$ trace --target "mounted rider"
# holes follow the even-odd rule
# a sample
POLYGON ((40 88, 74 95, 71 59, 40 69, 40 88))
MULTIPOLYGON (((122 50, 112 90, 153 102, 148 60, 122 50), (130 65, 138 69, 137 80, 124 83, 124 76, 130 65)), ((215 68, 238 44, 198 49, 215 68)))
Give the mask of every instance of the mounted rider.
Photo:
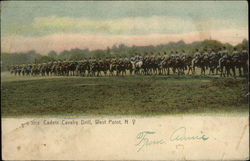
POLYGON ((202 56, 203 59, 207 59, 209 56, 207 49, 205 48, 203 53, 202 56))
POLYGON ((116 61, 115 57, 112 57, 111 62, 112 63, 116 63, 116 61))
MULTIPOLYGON (((165 55, 162 55, 161 54, 160 58, 162 62, 165 58, 165 55)), ((165 54, 165 52, 163 53, 165 54)))
POLYGON ((184 51, 186 50, 182 50, 181 55, 180 53, 180 58, 183 60, 185 60, 187 56, 186 52, 184 51))
POLYGON ((135 62, 138 62, 140 60, 139 55, 139 53, 135 53, 135 62))
POLYGON ((159 64, 160 64, 162 60, 162 57, 159 51, 156 57, 156 63, 159 64))
POLYGON ((143 58, 141 54, 138 54, 138 61, 143 61, 143 58))
POLYGON ((145 53, 145 57, 144 55, 143 61, 148 61, 149 59, 148 53, 146 51, 145 53))
POLYGON ((175 56, 173 51, 171 51, 170 54, 170 58, 171 60, 175 59, 175 56))
POLYGON ((129 62, 129 59, 126 55, 124 59, 125 62, 129 62))
POLYGON ((176 51, 174 57, 175 60, 180 60, 180 56, 178 52, 179 51, 176 51))
POLYGON ((135 62, 135 54, 131 57, 130 58, 130 62, 135 62))
POLYGON ((234 48, 232 54, 232 58, 237 59, 241 58, 240 57, 239 52, 238 53, 237 48, 234 48))
POLYGON ((215 59, 216 58, 216 54, 214 50, 215 49, 211 49, 211 51, 209 53, 209 59, 215 59))
POLYGON ((229 58, 228 50, 227 50, 225 46, 224 46, 222 51, 221 52, 221 58, 219 60, 219 67, 221 67, 221 62, 229 58))
POLYGON ((123 64, 123 60, 124 61, 122 57, 120 56, 118 60, 118 64, 123 64))
POLYGON ((155 56, 153 52, 151 52, 150 59, 150 60, 154 60, 155 58, 155 56))
POLYGON ((163 56, 164 60, 166 60, 170 57, 169 56, 165 51, 163 56))
POLYGON ((199 58, 200 60, 201 54, 200 52, 199 49, 196 49, 196 51, 194 55, 193 54, 192 64, 194 64, 199 58))
POLYGON ((248 52, 244 46, 243 48, 240 55, 241 55, 241 59, 244 60, 248 60, 248 52))

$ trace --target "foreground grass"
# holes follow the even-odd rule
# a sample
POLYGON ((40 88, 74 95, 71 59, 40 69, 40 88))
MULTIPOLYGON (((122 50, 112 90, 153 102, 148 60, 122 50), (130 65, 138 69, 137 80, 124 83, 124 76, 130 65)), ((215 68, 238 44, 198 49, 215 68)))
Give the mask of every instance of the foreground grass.
POLYGON ((2 116, 37 116, 60 115, 155 115, 178 114, 203 113, 248 112, 248 100, 246 95, 248 91, 247 80, 245 79, 194 77, 189 76, 185 77, 173 76, 169 77, 137 76, 115 77, 94 77, 90 78, 70 77, 48 77, 50 78, 38 77, 31 78, 25 77, 16 77, 5 74, 2 78, 2 116))

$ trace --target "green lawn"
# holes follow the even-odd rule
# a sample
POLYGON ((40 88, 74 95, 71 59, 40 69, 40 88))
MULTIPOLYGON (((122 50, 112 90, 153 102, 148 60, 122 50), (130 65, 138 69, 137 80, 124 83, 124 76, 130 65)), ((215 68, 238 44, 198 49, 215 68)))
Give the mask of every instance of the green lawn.
POLYGON ((2 116, 6 117, 25 116, 46 116, 51 115, 55 116, 68 115, 89 115, 146 115, 144 116, 153 115, 186 114, 201 113, 225 113, 238 112, 243 113, 248 112, 248 100, 246 95, 248 92, 247 80, 243 78, 216 78, 195 76, 171 76, 167 77, 159 76, 137 76, 115 77, 23 77, 16 77, 6 73, 2 73, 2 85, 1 89, 2 105, 2 116))

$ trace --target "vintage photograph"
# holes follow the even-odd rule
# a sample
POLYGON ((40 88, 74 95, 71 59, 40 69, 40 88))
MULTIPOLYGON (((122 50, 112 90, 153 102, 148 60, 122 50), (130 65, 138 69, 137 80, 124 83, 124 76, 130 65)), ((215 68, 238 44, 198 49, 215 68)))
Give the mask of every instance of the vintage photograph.
MULTIPOLYGON (((118 130, 115 126, 119 124, 130 124, 134 126, 147 127, 146 123, 141 123, 140 118, 153 119, 152 123, 161 123, 161 119, 171 124, 171 129, 178 122, 178 126, 191 115, 193 129, 197 129, 193 126, 208 115, 211 121, 216 115, 224 116, 228 119, 238 117, 234 125, 244 131, 233 129, 235 133, 233 140, 241 139, 237 142, 238 150, 244 142, 241 138, 246 139, 249 125, 239 121, 243 117, 247 119, 249 111, 249 89, 248 82, 249 70, 248 7, 247 1, 96 1, 3 1, 1 5, 1 115, 3 123, 4 154, 7 159, 58 159, 59 154, 66 155, 66 151, 60 150, 56 153, 51 149, 45 152, 35 143, 46 135, 59 134, 60 129, 52 133, 53 127, 64 125, 70 126, 82 124, 86 125, 113 124, 114 131, 114 135, 121 131, 124 125, 118 130), (25 127, 23 120, 32 118, 32 122, 26 125, 34 130, 17 132, 14 127, 20 124, 25 127), (35 138, 28 141, 26 150, 20 145, 14 145, 13 140, 23 141, 26 134, 35 138), (28 153, 33 144, 39 147, 35 151, 39 156, 28 153), (50 130, 45 130, 42 134, 33 128, 44 128, 41 124, 50 130), (62 118, 74 118, 78 119, 84 117, 84 120, 56 120, 62 118), (14 148, 16 156, 10 155, 14 148), (123 120, 113 120, 114 116, 123 120), (170 121, 172 117, 178 120, 170 121), (47 120, 38 120, 45 117, 47 120)), ((164 159, 145 155, 136 157, 138 152, 150 154, 142 143, 146 136, 152 136, 156 132, 139 132, 134 128, 132 133, 138 133, 135 154, 130 157, 123 155, 96 155, 82 152, 78 146, 79 158, 73 155, 59 159, 149 159, 164 159), (80 156, 80 153, 87 157, 80 156)), ((175 137, 172 133, 170 140, 200 140, 204 141, 212 137, 204 134, 204 129, 208 131, 210 126, 203 122, 203 131, 199 132, 199 136, 186 138, 186 127, 177 127, 177 131, 185 131, 185 138, 175 137)), ((222 123, 218 121, 212 125, 224 128, 220 132, 226 132, 231 121, 222 123)), ((212 153, 204 153, 199 159, 209 159, 212 153)), ((163 140, 157 140, 147 144, 166 144, 163 140)), ((193 155, 185 155, 179 160, 192 159, 193 155)), ((242 150, 234 156, 246 157, 242 150)), ((103 136, 109 136, 106 132, 105 125, 100 125, 104 131, 103 136)), ((220 157, 224 158, 227 154, 221 151, 220 157)), ((98 130, 88 135, 95 137, 98 130)), ((62 147, 66 147, 71 143, 65 142, 62 147)), ((95 150, 93 143, 85 143, 89 145, 95 150)), ((183 144, 175 144, 177 150, 183 144)), ((43 148, 50 143, 41 143, 43 148)), ((80 141, 75 140, 75 144, 80 141)))

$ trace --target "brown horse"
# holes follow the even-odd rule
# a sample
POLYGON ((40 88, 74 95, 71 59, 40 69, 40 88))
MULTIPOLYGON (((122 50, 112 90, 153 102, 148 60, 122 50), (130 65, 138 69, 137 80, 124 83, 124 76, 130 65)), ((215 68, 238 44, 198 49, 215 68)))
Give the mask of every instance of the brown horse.
POLYGON ((233 58, 229 57, 227 58, 223 58, 221 61, 220 69, 221 75, 220 73, 221 78, 223 76, 225 77, 226 76, 228 77, 232 75, 230 71, 232 68, 233 76, 236 77, 235 68, 235 64, 232 59, 233 58))

